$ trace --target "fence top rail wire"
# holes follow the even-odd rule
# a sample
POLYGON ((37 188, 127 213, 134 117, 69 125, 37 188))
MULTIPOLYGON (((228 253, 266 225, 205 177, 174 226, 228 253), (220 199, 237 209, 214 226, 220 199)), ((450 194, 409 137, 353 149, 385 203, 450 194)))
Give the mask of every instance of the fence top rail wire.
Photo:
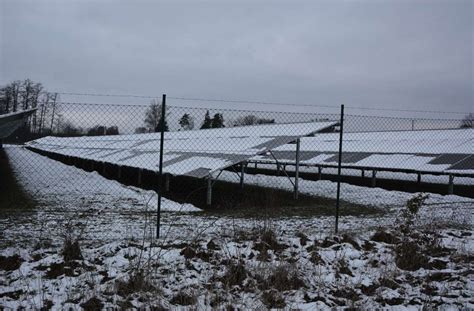
MULTIPOLYGON (((178 105, 168 105, 166 106, 170 109, 186 109, 201 110, 239 112, 252 112, 257 113, 280 114, 302 115, 329 116, 339 116, 337 112, 332 113, 304 112, 291 112, 267 110, 242 109, 228 108, 195 107, 178 105)), ((346 114, 345 115, 345 119, 354 118, 372 118, 392 120, 402 120, 425 121, 439 121, 458 122, 462 122, 463 118, 439 118, 417 117, 382 116, 374 115, 346 114)), ((62 105, 92 106, 108 108, 109 107, 130 107, 145 108, 150 106, 150 104, 138 103, 129 104, 113 103, 104 103, 82 102, 60 101, 56 103, 62 105)), ((316 108, 323 106, 308 106, 316 108)), ((338 107, 330 107, 334 109, 338 107)))
MULTIPOLYGON (((296 103, 289 103, 265 101, 258 101, 234 99, 225 99, 207 98, 193 97, 171 96, 166 96, 169 99, 188 101, 215 102, 232 103, 255 104, 262 105, 285 106, 315 107, 321 107, 326 108, 339 109, 339 106, 327 105, 302 104, 296 103)), ((440 111, 438 110, 424 110, 404 109, 382 108, 355 106, 347 106, 351 109, 379 111, 409 112, 426 113, 452 114, 465 115, 465 112, 440 111)), ((131 94, 109 94, 91 93, 69 92, 56 92, 57 94, 75 96, 104 97, 112 97, 133 98, 156 99, 162 96, 141 95, 131 94)))

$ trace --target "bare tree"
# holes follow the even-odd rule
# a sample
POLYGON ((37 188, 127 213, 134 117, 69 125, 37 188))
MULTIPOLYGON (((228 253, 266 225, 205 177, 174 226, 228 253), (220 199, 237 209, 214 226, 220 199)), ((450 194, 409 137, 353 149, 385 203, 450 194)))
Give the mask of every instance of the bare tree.
POLYGON ((12 93, 12 112, 16 112, 18 110, 19 96, 21 81, 20 81, 16 80, 18 81, 14 81, 11 83, 12 93))
POLYGON ((52 94, 52 104, 51 102, 52 107, 51 124, 51 132, 53 132, 54 123, 55 117, 55 113, 57 113, 57 104, 58 94, 56 93, 55 92, 53 96, 52 94))
MULTIPOLYGON (((160 131, 162 122, 162 107, 160 103, 156 100, 154 98, 151 102, 149 107, 145 114, 145 118, 144 122, 146 127, 151 131, 156 132, 160 131)), ((170 114, 166 112, 165 115, 165 121, 164 123, 165 131, 169 130, 167 122, 167 116, 170 114)))

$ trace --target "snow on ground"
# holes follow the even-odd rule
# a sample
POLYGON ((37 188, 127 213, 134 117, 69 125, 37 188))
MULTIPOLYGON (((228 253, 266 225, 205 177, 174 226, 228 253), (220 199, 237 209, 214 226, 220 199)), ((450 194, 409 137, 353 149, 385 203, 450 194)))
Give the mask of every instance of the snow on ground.
MULTIPOLYGON (((41 201, 53 202, 65 209, 77 208, 79 197, 81 205, 103 210, 113 208, 125 209, 129 208, 140 209, 145 209, 148 204, 155 205, 157 200, 156 193, 135 187, 125 186, 118 182, 104 178, 96 172, 90 173, 44 157, 20 147, 6 148, 16 175, 25 189, 41 201)), ((164 198, 162 202, 162 211, 194 212, 202 210, 192 205, 177 203, 164 198)))
MULTIPOLYGON (((474 244, 472 225, 472 200, 453 196, 431 195, 427 202, 433 205, 421 209, 416 221, 420 226, 427 220, 438 226, 440 218, 452 221, 435 228, 436 235, 415 230, 407 239, 416 243, 403 243, 394 217, 399 217, 402 206, 413 194, 342 184, 342 198, 348 202, 373 205, 374 200, 387 210, 386 214, 340 217, 341 232, 351 234, 333 236, 334 218, 329 216, 255 219, 221 216, 205 213, 163 213, 161 239, 153 242, 156 219, 153 199, 148 191, 123 186, 118 183, 38 155, 22 148, 6 148, 19 182, 40 201, 36 210, 10 211, 0 216, 0 307, 16 309, 22 306, 28 309, 50 307, 54 309, 107 307, 124 308, 161 306, 167 309, 203 309, 235 307, 242 309, 259 309, 283 307, 307 310, 341 308, 345 306, 362 308, 419 309, 423 307, 474 308, 474 281, 472 277, 474 244), (411 260, 421 266, 399 268, 408 263, 398 262, 397 251, 408 251, 402 247, 425 245, 435 249, 428 254, 424 249, 408 249, 411 260), (82 256, 66 260, 63 249, 66 238, 79 241, 82 256), (386 235, 373 236, 380 226, 386 227, 386 235), (413 255, 425 253, 426 257, 415 260, 413 255), (432 243, 417 238, 418 233, 432 243)), ((334 198, 335 183, 301 180, 299 189, 306 194, 334 198)), ((280 177, 246 175, 246 183, 290 190, 292 184, 280 177)), ((227 171, 220 178, 234 182, 239 180, 227 171)), ((168 200, 162 205, 175 211, 179 205, 168 200)), ((75 252, 65 252, 71 257, 75 252)))

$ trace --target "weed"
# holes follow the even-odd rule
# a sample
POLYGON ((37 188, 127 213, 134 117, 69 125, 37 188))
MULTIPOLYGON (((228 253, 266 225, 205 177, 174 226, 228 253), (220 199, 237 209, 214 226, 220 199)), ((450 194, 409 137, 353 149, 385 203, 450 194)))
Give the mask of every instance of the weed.
POLYGON ((272 290, 267 291, 263 292, 262 297, 262 302, 269 308, 283 308, 287 305, 282 295, 278 291, 272 290))
POLYGON ((287 264, 283 264, 274 268, 270 271, 269 275, 263 275, 261 274, 256 276, 257 280, 261 289, 275 289, 279 291, 296 290, 306 287, 306 285, 299 275, 297 267, 294 265, 287 264))
POLYGON ((181 305, 185 306, 194 305, 197 303, 197 296, 187 291, 181 290, 175 295, 174 295, 170 302, 171 303, 175 305, 181 305))
POLYGON ((238 285, 241 286, 243 282, 247 277, 248 273, 243 262, 239 261, 240 262, 232 262, 228 265, 227 270, 225 274, 222 278, 222 282, 224 283, 226 287, 238 285))
POLYGON ((127 281, 119 280, 116 282, 116 286, 117 294, 123 297, 127 297, 131 294, 138 292, 146 292, 155 291, 156 289, 147 279, 144 274, 143 270, 139 270, 134 271, 130 276, 127 281))
POLYGON ((81 260, 82 258, 82 253, 80 248, 79 243, 77 240, 73 242, 72 240, 67 238, 65 240, 62 252, 63 257, 65 262, 70 262, 74 260, 81 260))

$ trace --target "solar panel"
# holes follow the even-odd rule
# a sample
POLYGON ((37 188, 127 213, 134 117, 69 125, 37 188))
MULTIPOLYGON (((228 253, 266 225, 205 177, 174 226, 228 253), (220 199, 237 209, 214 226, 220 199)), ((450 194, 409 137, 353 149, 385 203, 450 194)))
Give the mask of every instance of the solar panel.
POLYGON ((465 154, 442 154, 429 162, 429 164, 449 164, 453 165, 460 161, 469 157, 471 155, 465 154))
MULTIPOLYGON (((347 152, 343 152, 341 156, 341 162, 344 163, 355 163, 364 159, 370 156, 372 154, 368 153, 361 153, 347 152)), ((338 162, 339 160, 339 155, 337 154, 325 160, 324 162, 338 162)))
POLYGON ((474 155, 472 155, 467 158, 466 158, 455 164, 449 167, 448 170, 474 170, 474 155))

